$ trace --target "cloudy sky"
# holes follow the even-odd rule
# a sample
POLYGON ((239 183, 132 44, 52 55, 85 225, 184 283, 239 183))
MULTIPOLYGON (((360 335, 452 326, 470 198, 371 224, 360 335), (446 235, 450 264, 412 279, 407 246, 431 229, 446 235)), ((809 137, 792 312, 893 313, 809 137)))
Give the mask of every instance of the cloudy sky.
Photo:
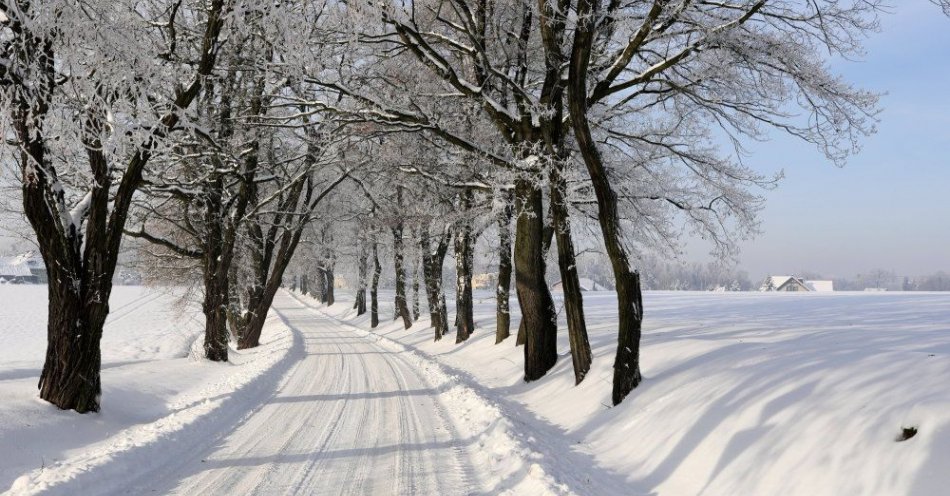
POLYGON ((784 169, 786 177, 777 190, 767 193, 767 205, 762 217, 764 234, 743 246, 740 265, 754 277, 807 270, 819 272, 826 276, 849 276, 879 267, 910 275, 928 274, 937 270, 950 271, 950 20, 926 0, 894 0, 891 14, 883 16, 881 33, 873 34, 867 42, 867 54, 863 61, 834 63, 834 68, 852 82, 871 90, 888 93, 882 98, 883 111, 878 133, 865 141, 862 152, 839 170, 812 147, 777 135, 773 141, 752 146, 748 162, 764 172, 784 169))

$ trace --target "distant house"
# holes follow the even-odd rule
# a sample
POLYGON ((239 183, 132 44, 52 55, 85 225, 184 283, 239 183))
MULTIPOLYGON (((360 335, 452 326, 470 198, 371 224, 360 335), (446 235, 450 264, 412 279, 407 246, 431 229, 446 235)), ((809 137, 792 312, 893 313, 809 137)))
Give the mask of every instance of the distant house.
POLYGON ((34 283, 34 278, 32 273, 29 268, 23 265, 19 265, 11 264, 9 259, 0 259, 0 284, 17 284, 34 283))
POLYGON ((28 252, 17 256, 9 257, 0 257, 0 283, 31 284, 45 284, 49 281, 45 265, 42 259, 31 252, 28 252))
POLYGON ((489 273, 474 274, 472 280, 473 289, 493 289, 497 284, 498 274, 493 272, 489 273))
POLYGON ((759 290, 764 291, 801 292, 834 292, 833 281, 829 280, 806 280, 793 276, 768 276, 759 290))
MULTIPOLYGON (((579 281, 582 291, 609 291, 609 288, 597 283, 591 279, 587 278, 580 278, 579 281)), ((551 290, 557 292, 563 292, 563 284, 560 280, 551 286, 551 290)))

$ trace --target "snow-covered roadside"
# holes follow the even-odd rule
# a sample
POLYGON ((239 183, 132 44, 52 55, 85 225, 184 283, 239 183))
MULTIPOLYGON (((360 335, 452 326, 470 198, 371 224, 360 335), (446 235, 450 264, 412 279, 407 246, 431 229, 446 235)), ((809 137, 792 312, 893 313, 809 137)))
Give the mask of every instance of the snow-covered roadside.
POLYGON ((504 494, 549 495, 576 494, 572 489, 550 474, 557 452, 549 452, 547 457, 534 448, 540 443, 534 436, 540 433, 511 420, 495 403, 476 391, 473 383, 454 370, 441 365, 425 354, 396 340, 390 339, 351 324, 327 311, 327 307, 319 307, 316 301, 296 293, 290 293, 300 302, 334 319, 342 329, 346 329, 375 343, 385 349, 398 353, 421 373, 432 388, 439 391, 439 398, 453 420, 461 438, 477 438, 469 454, 482 485, 478 490, 484 494, 504 494))
MULTIPOLYGON (((477 331, 468 342, 457 346, 452 335, 433 343, 426 314, 410 331, 391 319, 391 296, 383 296, 382 326, 372 332, 440 364, 446 372, 496 405, 513 424, 529 450, 547 454, 541 463, 547 473, 581 494, 696 494, 939 495, 950 485, 950 345, 950 294, 832 294, 824 295, 668 293, 646 293, 647 318, 643 342, 644 383, 620 407, 608 408, 615 334, 611 325, 616 313, 613 293, 587 293, 584 297, 595 360, 588 379, 574 387, 563 321, 561 325, 559 362, 545 379, 526 385, 521 379, 521 351, 510 341, 494 345, 494 305, 490 295, 482 294, 476 306, 477 331), (896 442, 903 427, 917 427, 918 433, 908 441, 896 442)), ((345 295, 338 304, 320 310, 367 330, 367 317, 355 318, 350 298, 345 295)))
MULTIPOLYGON (((118 287, 111 306, 121 309, 125 300, 135 311, 123 323, 123 312, 115 312, 107 324, 103 347, 104 354, 102 412, 83 415, 62 411, 36 398, 36 363, 21 359, 0 361, 0 437, 0 487, 9 487, 9 494, 109 494, 112 487, 124 486, 141 474, 156 469, 156 460, 174 459, 176 453, 184 453, 201 444, 211 442, 250 413, 273 392, 274 386, 296 357, 290 351, 299 339, 277 315, 269 316, 259 348, 245 351, 231 350, 231 363, 214 364, 199 358, 200 321, 175 319, 175 296, 154 296, 151 289, 118 287), (169 348, 160 344, 162 339, 185 344, 171 355, 169 348)), ((21 314, 45 316, 45 297, 40 299, 19 287, 0 287, 6 301, 19 300, 21 314)), ((29 341, 45 334, 45 322, 27 322, 36 329, 13 328, 5 318, 0 324, 4 332, 18 334, 23 348, 30 349, 29 341)))

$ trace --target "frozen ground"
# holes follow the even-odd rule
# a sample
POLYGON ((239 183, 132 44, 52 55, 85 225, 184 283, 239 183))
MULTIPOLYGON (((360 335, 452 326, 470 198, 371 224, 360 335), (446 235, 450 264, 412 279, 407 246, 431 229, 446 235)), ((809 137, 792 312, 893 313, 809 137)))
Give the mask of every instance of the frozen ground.
POLYGON ((530 385, 521 381, 521 352, 511 340, 494 346, 494 301, 483 294, 476 307, 477 332, 467 344, 455 345, 453 334, 434 344, 425 317, 408 332, 392 321, 391 294, 383 295, 382 327, 369 333, 367 317, 355 318, 347 294, 329 309, 304 296, 279 295, 260 350, 233 354, 234 364, 208 364, 192 356, 202 321, 194 306, 177 319, 174 295, 136 288, 118 288, 104 342, 103 413, 83 416, 59 411, 36 399, 35 383, 44 347, 45 287, 0 287, 0 447, 0 485, 14 494, 163 494, 404 494, 761 495, 943 495, 950 477, 950 294, 809 294, 647 293, 643 354, 644 383, 619 407, 608 409, 614 336, 614 301, 611 293, 586 293, 585 300, 596 361, 589 377, 575 388, 562 323, 560 360, 550 375, 530 385), (918 428, 917 436, 902 442, 895 441, 905 426, 918 428))
MULTIPOLYGON (((537 462, 557 479, 581 494, 842 495, 944 495, 950 481, 950 294, 888 293, 789 294, 656 292, 645 294, 646 318, 642 351, 644 382, 620 407, 609 408, 615 333, 610 324, 616 313, 613 293, 585 293, 585 304, 595 359, 591 373, 580 386, 574 387, 565 328, 561 324, 560 361, 549 376, 529 385, 521 382, 521 356, 512 339, 494 346, 494 301, 484 293, 475 308, 478 330, 467 344, 455 345, 453 335, 434 343, 425 316, 409 332, 391 321, 391 296, 387 295, 378 334, 437 362, 495 404, 523 432, 528 449, 548 455, 537 462), (918 435, 904 442, 895 441, 904 427, 917 427, 918 435)), ((354 319, 348 300, 325 310, 343 320, 368 328, 366 317, 354 319)))

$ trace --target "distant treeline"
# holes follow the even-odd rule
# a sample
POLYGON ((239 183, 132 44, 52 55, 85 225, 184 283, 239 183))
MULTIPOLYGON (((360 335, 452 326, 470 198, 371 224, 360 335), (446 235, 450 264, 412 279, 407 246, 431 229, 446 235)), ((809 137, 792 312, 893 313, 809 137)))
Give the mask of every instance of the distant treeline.
POLYGON ((864 274, 860 274, 852 278, 834 278, 835 289, 841 291, 863 290, 869 288, 881 288, 890 291, 950 291, 950 274, 940 271, 930 275, 912 277, 908 276, 899 276, 895 272, 883 269, 876 269, 864 274))
MULTIPOLYGON (((696 262, 690 263, 676 263, 652 257, 641 259, 636 265, 641 274, 643 289, 651 290, 710 291, 714 290, 737 291, 757 290, 760 284, 751 281, 747 272, 735 268, 713 263, 705 264, 696 262)), ((606 260, 600 261, 595 257, 591 257, 579 264, 579 270, 583 276, 591 279, 604 287, 613 288, 612 275, 609 270, 609 264, 606 260)))

